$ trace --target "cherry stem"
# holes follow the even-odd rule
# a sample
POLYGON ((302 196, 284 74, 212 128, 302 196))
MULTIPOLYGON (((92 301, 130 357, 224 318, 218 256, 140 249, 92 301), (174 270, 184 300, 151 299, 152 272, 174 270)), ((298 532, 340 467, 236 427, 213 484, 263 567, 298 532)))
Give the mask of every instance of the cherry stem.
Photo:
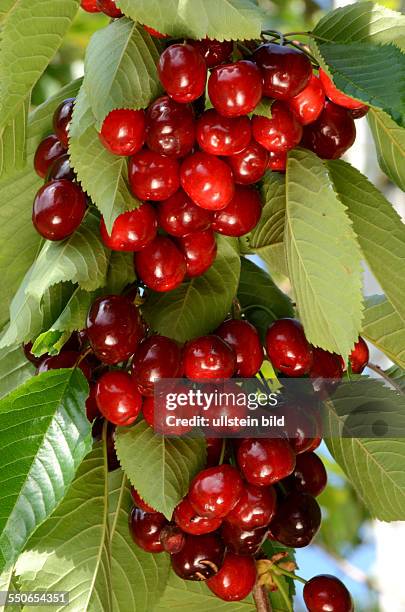
POLYGON ((260 369, 258 373, 258 374, 265 388, 268 393, 271 393, 271 390, 265 377, 262 371, 260 369))
POLYGON ((281 580, 273 573, 272 574, 272 578, 286 604, 288 612, 293 612, 292 604, 288 595, 281 580))
POLYGON ((75 367, 79 367, 81 362, 92 352, 92 348, 90 347, 89 347, 81 354, 80 355, 76 362, 75 367))
POLYGON ((243 51, 246 55, 250 56, 252 55, 252 51, 247 47, 241 43, 239 42, 238 41, 237 46, 238 48, 243 51))
POLYGON ((221 453, 220 454, 219 461, 219 465, 222 465, 224 461, 226 446, 226 439, 225 437, 222 441, 221 453))
POLYGON ((257 582, 253 590, 253 596, 255 603, 257 612, 272 612, 272 607, 270 599, 268 595, 267 591, 264 586, 260 586, 257 582))
POLYGON ((275 567, 278 569, 274 570, 278 573, 276 574, 281 574, 294 580, 296 580, 304 584, 306 584, 307 580, 289 571, 282 568, 278 565, 275 567))
POLYGON ((404 392, 400 385, 397 384, 396 381, 391 378, 381 367, 376 364, 370 363, 368 363, 368 368, 376 373, 393 387, 400 395, 404 395, 404 392))
POLYGON ((289 32, 283 35, 286 37, 295 36, 311 36, 313 32, 309 31, 292 31, 294 32, 289 32))
POLYGON ((285 35, 279 31, 275 30, 266 30, 262 32, 262 35, 269 35, 273 37, 274 38, 278 38, 280 41, 280 45, 283 46, 285 42, 285 35))

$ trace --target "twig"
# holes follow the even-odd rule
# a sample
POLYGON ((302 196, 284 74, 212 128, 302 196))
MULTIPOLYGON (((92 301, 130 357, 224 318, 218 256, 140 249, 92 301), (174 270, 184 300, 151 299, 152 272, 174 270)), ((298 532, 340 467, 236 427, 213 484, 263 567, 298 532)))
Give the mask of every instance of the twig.
POLYGON ((388 375, 386 373, 381 367, 376 364, 370 363, 369 363, 367 367, 376 373, 394 388, 399 394, 404 395, 404 392, 400 385, 388 375))
POLYGON ((257 582, 253 590, 253 596, 255 603, 257 612, 273 612, 272 606, 267 591, 264 586, 260 586, 257 582))

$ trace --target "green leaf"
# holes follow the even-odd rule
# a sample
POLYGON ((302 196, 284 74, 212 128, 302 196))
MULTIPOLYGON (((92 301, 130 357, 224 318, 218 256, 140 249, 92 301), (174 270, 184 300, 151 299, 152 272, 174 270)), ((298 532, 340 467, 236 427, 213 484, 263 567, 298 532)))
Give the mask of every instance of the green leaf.
POLYGON ((240 259, 235 247, 236 242, 218 235, 218 252, 215 262, 205 274, 184 283, 178 288, 168 293, 151 293, 142 309, 143 314, 151 328, 180 342, 212 332, 224 319, 230 309, 237 290, 240 271, 240 259))
POLYGON ((364 313, 364 319, 362 329, 362 335, 394 362, 399 366, 405 368, 405 328, 401 319, 391 304, 384 295, 375 295, 366 299, 366 307, 364 313))
POLYGON ((287 203, 285 240, 288 266, 299 313, 309 342, 326 350, 346 356, 351 352, 361 327, 362 307, 360 251, 345 207, 334 192, 331 179, 324 164, 315 154, 300 149, 289 153, 286 184, 287 203))
POLYGON ((0 474, 1 505, 2 509, 0 520, 0 571, 14 562, 32 533, 52 512, 63 497, 79 465, 91 446, 91 429, 83 408, 89 388, 80 370, 54 370, 32 379, 0 401, 0 443, 3 450, 0 474))
POLYGON ((27 131, 28 111, 30 103, 30 94, 19 108, 17 114, 11 118, 9 123, 0 131, 0 178, 3 178, 23 169, 26 161, 26 143, 27 131))
POLYGON ((375 141, 379 163, 382 169, 392 181, 405 191, 405 129, 399 127, 387 114, 382 111, 374 109, 370 109, 367 118, 375 141))
POLYGON ((14 347, 10 347, 0 350, 0 398, 5 396, 19 386, 34 374, 35 370, 34 366, 26 359, 21 345, 14 347))
POLYGON ((272 118, 272 107, 274 100, 267 98, 263 97, 255 108, 251 115, 263 116, 267 118, 272 118))
MULTIPOLYGON (((290 612, 293 605, 293 598, 295 594, 295 584, 292 579, 284 576, 279 576, 278 578, 286 594, 290 601, 290 608, 287 607, 285 600, 279 589, 269 594, 273 612, 290 612)), ((269 558, 276 554, 283 553, 288 553, 288 557, 284 559, 288 561, 296 562, 294 550, 286 547, 277 542, 266 540, 263 544, 262 548, 266 556, 269 558)))
POLYGON ((141 421, 132 427, 128 428, 119 428, 116 433, 115 445, 119 460, 126 474, 143 499, 154 508, 165 515, 170 520, 175 507, 187 493, 191 479, 205 466, 206 459, 205 442, 203 438, 169 438, 155 434, 152 428, 145 421, 141 421))

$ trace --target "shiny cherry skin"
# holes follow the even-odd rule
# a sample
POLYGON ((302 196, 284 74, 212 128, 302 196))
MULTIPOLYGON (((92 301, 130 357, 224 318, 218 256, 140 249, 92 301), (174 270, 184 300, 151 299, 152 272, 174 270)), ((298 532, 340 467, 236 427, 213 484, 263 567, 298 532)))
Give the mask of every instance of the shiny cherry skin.
POLYGON ((152 335, 141 342, 134 356, 132 364, 132 376, 142 394, 148 396, 153 395, 154 389, 154 384, 158 381, 165 378, 176 378, 181 375, 182 365, 182 354, 180 346, 174 341, 164 336, 158 335, 152 335))
POLYGON ((279 503, 276 514, 272 521, 270 526, 271 536, 280 543, 288 547, 295 548, 300 548, 309 545, 315 536, 319 529, 321 521, 321 511, 317 502, 314 497, 306 493, 292 492, 287 495, 284 500, 279 503))
POLYGON ((206 463, 206 467, 210 467, 215 466, 219 464, 222 448, 223 440, 220 438, 206 438, 207 459, 206 463))
POLYGON ((166 48, 166 50, 161 54, 158 65, 158 75, 163 86, 168 95, 177 102, 185 103, 194 101, 204 93, 207 75, 207 67, 203 57, 194 47, 188 44, 173 44, 166 48))
POLYGON ((237 469, 227 464, 214 467, 207 468, 195 476, 190 486, 188 496, 191 505, 198 515, 210 518, 223 518, 233 509, 240 500, 243 490, 243 484, 242 479, 237 469))
POLYGON ((86 210, 86 198, 83 192, 79 186, 67 180, 58 180, 46 183, 38 192, 35 198, 33 205, 32 220, 35 228, 40 235, 48 240, 57 241, 62 240, 70 236, 80 226, 86 210))
POLYGON ((229 551, 235 554, 252 557, 258 553, 268 533, 268 528, 266 527, 249 530, 245 530, 236 525, 225 520, 221 528, 221 537, 229 551))
POLYGON ((235 63, 219 66, 213 69, 208 81, 208 94, 214 108, 222 115, 226 117, 237 117, 246 115, 253 111, 261 99, 263 93, 262 76, 259 68, 253 62, 246 60, 242 60, 235 63))
POLYGON ((225 601, 240 601, 246 598, 252 591, 256 581, 257 575, 255 560, 251 557, 236 555, 227 551, 222 567, 218 573, 207 581, 207 586, 216 596, 225 601))
POLYGON ((209 211, 202 208, 194 203, 184 191, 180 189, 178 192, 166 200, 159 203, 157 210, 158 220, 160 227, 169 234, 176 237, 183 237, 189 234, 206 230, 210 228, 213 218, 213 214, 209 211))
MULTIPOLYGON (((217 387, 218 392, 209 406, 204 407, 202 414, 207 419, 205 432, 211 435, 233 435, 243 431, 243 426, 240 421, 248 416, 247 399, 239 402, 228 399, 230 397, 241 398, 245 392, 233 381, 231 380, 226 383, 226 393, 231 395, 224 398, 219 395, 225 388, 221 385, 217 387), (224 420, 228 424, 223 424, 224 420)), ((213 383, 209 390, 213 392, 217 389, 213 383)))
POLYGON ((52 164, 49 169, 46 178, 47 182, 55 180, 67 180, 73 183, 76 179, 76 175, 73 169, 70 164, 70 158, 68 154, 64 154, 56 159, 52 164))
POLYGON ((216 258, 217 250, 217 245, 214 232, 210 229, 202 231, 195 232, 184 237, 178 239, 178 243, 183 253, 186 260, 187 272, 187 277, 191 278, 199 276, 205 273, 211 266, 216 258))
POLYGON ((267 526, 270 522, 275 513, 276 507, 276 495, 275 490, 271 487, 260 487, 246 483, 239 502, 227 516, 226 521, 236 525, 242 529, 248 531, 267 526))
MULTIPOLYGON (((165 405, 165 395, 163 394, 162 398, 158 397, 156 402, 153 395, 146 396, 143 403, 142 412, 145 420, 152 429, 160 434, 175 436, 183 436, 189 432, 194 428, 189 424, 188 420, 196 414, 196 408, 187 403, 185 406, 177 406, 175 416, 185 420, 185 422, 179 422, 169 423, 163 418, 168 414, 165 405), (155 416, 156 410, 156 404, 158 407, 157 416, 155 416)), ((184 385, 180 382, 178 388, 175 384, 171 384, 171 393, 184 393, 184 385)))
POLYGON ((96 391, 96 400, 99 410, 106 419, 112 423, 119 426, 126 426, 132 424, 136 419, 140 412, 142 404, 142 396, 138 391, 130 375, 122 371, 111 371, 103 374, 97 382, 96 391))
POLYGON ((209 518, 200 516, 196 513, 187 496, 175 507, 173 518, 176 523, 183 531, 192 535, 202 535, 216 531, 221 526, 222 522, 222 518, 209 518))
POLYGON ((313 362, 313 354, 312 349, 305 336, 304 330, 300 322, 295 319, 285 318, 272 323, 268 329, 266 335, 266 346, 268 356, 273 366, 279 371, 291 377, 301 377, 309 372, 313 362))
POLYGON ((308 85, 312 72, 312 68, 310 60, 305 54, 291 47, 278 45, 274 43, 267 43, 260 46, 253 54, 253 59, 262 71, 263 79, 263 95, 276 99, 283 100, 289 99, 299 94, 308 85))
POLYGON ((232 54, 233 48, 233 41, 222 41, 206 38, 202 40, 187 40, 188 44, 194 47, 203 57, 208 68, 212 68, 229 60, 232 54))
POLYGON ((343 369, 342 360, 340 356, 334 353, 329 352, 317 347, 312 347, 313 357, 313 362, 309 373, 311 378, 316 379, 341 379, 343 375, 343 369))
POLYGON ((302 127, 294 113, 291 112, 286 104, 277 100, 272 106, 272 117, 268 118, 263 116, 254 116, 252 120, 252 127, 253 135, 256 141, 269 151, 277 153, 285 152, 297 146, 301 140, 303 132, 302 127))
POLYGON ((96 0, 96 4, 100 11, 112 18, 120 18, 123 14, 119 8, 115 4, 114 0, 96 0))
POLYGON ((147 133, 146 142, 149 149, 163 155, 178 157, 183 157, 192 151, 195 141, 195 122, 193 109, 191 105, 185 104, 181 104, 173 100, 168 96, 162 96, 153 102, 149 107, 146 114, 147 120, 147 133))
POLYGON ((66 350, 55 356, 49 356, 41 359, 36 371, 38 375, 53 369, 72 368, 78 366, 88 380, 91 378, 91 369, 85 359, 79 363, 80 357, 80 353, 75 351, 70 351, 66 350))
POLYGON ((312 75, 308 85, 304 88, 302 92, 288 101, 288 105, 291 111, 293 111, 302 125, 307 125, 317 120, 323 110, 325 102, 325 93, 318 76, 312 75))
POLYGON ((150 34, 152 36, 156 38, 162 39, 167 38, 168 35, 162 33, 147 25, 143 25, 144 30, 150 34))
POLYGON ((135 155, 130 158, 128 170, 130 187, 134 195, 141 200, 165 200, 174 194, 180 186, 179 167, 177 160, 172 157, 168 157, 146 149, 140 151, 135 155))
POLYGON ((285 173, 287 164, 287 152, 281 152, 277 153, 273 152, 269 152, 269 156, 268 167, 271 171, 285 173))
POLYGON ((296 466, 293 473, 285 480, 286 490, 292 489, 299 492, 308 493, 314 497, 320 495, 325 488, 327 483, 327 474, 323 463, 319 457, 313 452, 307 452, 297 456, 296 461, 296 466))
POLYGON ((148 203, 143 203, 139 208, 119 215, 114 222, 111 235, 108 233, 103 217, 100 221, 100 231, 103 242, 109 249, 117 251, 134 252, 140 250, 148 244, 155 238, 157 231, 157 217, 154 207, 148 203))
POLYGON ((234 196, 235 188, 231 169, 226 163, 215 156, 202 152, 196 152, 185 159, 182 164, 180 174, 182 187, 192 200, 196 204, 208 210, 220 210, 226 207, 230 202, 234 196))
POLYGON ((255 376, 262 365, 264 358, 264 354, 259 335, 255 327, 249 321, 232 319, 225 322, 214 332, 227 343, 233 350, 236 356, 236 367, 235 376, 243 378, 250 378, 255 376))
POLYGON ((185 346, 183 353, 183 363, 185 376, 191 380, 200 381, 204 381, 219 379, 227 379, 233 376, 236 368, 236 357, 234 352, 229 345, 216 335, 208 335, 189 341, 185 346))
POLYGON ((81 8, 87 12, 92 13, 97 13, 101 11, 97 5, 97 0, 81 0, 81 8))
POLYGON ((235 182, 238 184, 247 185, 254 184, 262 179, 268 166, 269 160, 269 152, 257 142, 253 140, 244 150, 237 154, 231 156, 227 158, 227 162, 230 166, 232 170, 235 182))
POLYGON ((162 530, 168 523, 168 522, 162 513, 146 513, 138 507, 133 507, 129 516, 129 528, 133 541, 141 548, 147 552, 152 553, 159 553, 165 551, 160 540, 160 535, 162 530))
POLYGON ((356 374, 361 374, 365 368, 368 364, 369 360, 369 350, 367 345, 363 338, 359 337, 349 357, 349 360, 351 367, 352 372, 356 374))
POLYGON ((135 353, 138 344, 144 335, 144 328, 138 310, 126 296, 110 295, 96 299, 93 303, 87 317, 87 333, 90 344, 97 357, 104 363, 112 365, 126 360, 135 353))
POLYGON ((356 129, 354 120, 349 110, 337 105, 330 101, 326 101, 324 109, 317 121, 305 127, 302 141, 302 145, 315 153, 322 159, 339 159, 353 144, 356 137, 356 129))
POLYGON ((134 254, 134 262, 135 270, 139 278, 151 289, 158 292, 163 292, 173 290, 181 284, 185 277, 187 269, 187 265, 185 257, 180 249, 169 237, 157 236, 154 240, 140 251, 134 254))
POLYGON ((53 117, 53 124, 54 132, 57 137, 66 150, 68 147, 69 131, 69 127, 72 117, 73 110, 74 106, 75 98, 68 98, 61 103, 55 111, 53 117))
POLYGON ((262 211, 262 204, 259 191, 249 186, 237 186, 232 200, 225 208, 215 213, 214 219, 212 227, 216 232, 227 236, 240 237, 252 231, 256 226, 260 219, 262 211))
POLYGON ((175 573, 181 578, 185 580, 203 581, 215 575, 222 566, 225 552, 225 546, 217 534, 206 534, 199 536, 187 535, 185 544, 180 552, 171 556, 172 567, 175 573))
POLYGON ((160 540, 165 551, 171 554, 175 554, 180 552, 184 546, 186 541, 186 536, 183 532, 177 525, 170 523, 163 528, 160 534, 160 540))
POLYGON ((355 119, 359 119, 365 116, 369 112, 370 108, 369 106, 365 105, 355 109, 350 109, 350 112, 354 120, 355 119))
POLYGON ((134 487, 131 487, 131 496, 135 505, 143 511, 147 513, 156 513, 156 510, 145 502, 138 492, 134 487))
POLYGON ((287 440, 278 438, 247 439, 243 440, 238 449, 237 457, 239 466, 244 477, 249 483, 258 486, 268 486, 277 482, 290 475, 294 471, 296 459, 295 454, 287 440))
POLYGON ((344 584, 335 576, 325 574, 315 576, 308 581, 304 586, 303 595, 305 603, 309 612, 353 612, 354 608, 352 599, 350 593, 344 584))
POLYGON ((58 136, 52 134, 41 141, 36 150, 34 158, 34 167, 37 174, 44 179, 55 160, 56 160, 66 153, 66 150, 57 137, 58 136))
POLYGON ((306 452, 321 438, 322 432, 322 422, 321 415, 316 405, 314 406, 311 400, 307 402, 304 401, 300 404, 293 403, 289 405, 288 403, 280 406, 281 412, 288 415, 288 422, 285 433, 289 439, 289 443, 297 455, 306 452))
POLYGON ((202 115, 197 122, 196 131, 197 141, 201 149, 210 154, 221 156, 227 156, 239 153, 245 149, 251 140, 251 128, 249 118, 245 116, 232 118, 222 116, 214 109, 208 109, 202 115))
POLYGON ((326 95, 333 103, 342 107, 352 110, 356 110, 361 109, 364 105, 363 103, 345 94, 338 89, 334 84, 332 80, 321 67, 319 73, 319 78, 321 82, 326 95))
POLYGON ((133 155, 141 149, 145 141, 146 135, 146 125, 145 110, 115 109, 110 112, 104 120, 99 136, 102 143, 107 150, 112 153, 119 156, 128 156, 133 155))

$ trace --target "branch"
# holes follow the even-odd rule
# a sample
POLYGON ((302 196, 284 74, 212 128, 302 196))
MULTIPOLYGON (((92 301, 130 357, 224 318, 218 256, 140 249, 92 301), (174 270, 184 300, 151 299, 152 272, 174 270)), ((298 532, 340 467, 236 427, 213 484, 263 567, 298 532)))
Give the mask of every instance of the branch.
POLYGON ((255 603, 257 612, 273 612, 272 607, 269 596, 268 597, 267 591, 264 586, 260 586, 257 582, 253 590, 253 596, 255 603))
POLYGON ((375 364, 371 363, 370 362, 367 366, 369 369, 376 373, 382 378, 397 391, 400 395, 404 395, 404 392, 400 385, 397 384, 395 380, 394 380, 388 375, 386 373, 381 367, 375 364))

